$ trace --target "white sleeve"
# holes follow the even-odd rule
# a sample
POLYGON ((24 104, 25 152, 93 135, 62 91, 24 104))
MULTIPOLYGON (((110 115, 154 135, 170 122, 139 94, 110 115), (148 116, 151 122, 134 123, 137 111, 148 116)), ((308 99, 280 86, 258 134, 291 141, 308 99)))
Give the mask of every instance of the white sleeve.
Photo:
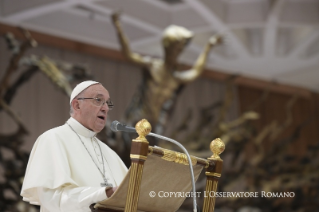
POLYGON ((90 212, 89 206, 94 203, 101 201, 107 198, 105 190, 105 187, 100 188, 96 187, 81 187, 68 186, 64 187, 60 187, 56 189, 51 189, 40 187, 37 188, 39 196, 41 207, 44 211, 57 212, 90 212))

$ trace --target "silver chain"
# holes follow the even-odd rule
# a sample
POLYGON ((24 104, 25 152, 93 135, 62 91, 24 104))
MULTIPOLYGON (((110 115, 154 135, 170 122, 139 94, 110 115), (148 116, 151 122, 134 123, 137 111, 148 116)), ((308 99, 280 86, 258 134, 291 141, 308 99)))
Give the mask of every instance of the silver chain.
POLYGON ((89 151, 81 138, 71 126, 67 123, 68 125, 72 130, 78 137, 82 143, 86 150, 90 156, 92 160, 100 172, 103 177, 103 178, 106 184, 107 182, 107 180, 105 176, 105 171, 104 162, 103 155, 101 149, 101 148, 98 142, 97 143, 99 147, 101 156, 102 158, 103 172, 101 171, 99 167, 96 163, 89 151))

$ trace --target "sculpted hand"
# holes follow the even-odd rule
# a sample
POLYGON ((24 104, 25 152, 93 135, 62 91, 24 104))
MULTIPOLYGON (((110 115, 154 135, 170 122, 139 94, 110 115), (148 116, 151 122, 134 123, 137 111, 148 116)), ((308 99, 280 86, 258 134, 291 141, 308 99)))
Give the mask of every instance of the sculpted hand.
POLYGON ((209 39, 209 44, 213 46, 214 45, 215 45, 219 44, 223 42, 223 37, 221 35, 217 34, 213 36, 209 39))
POLYGON ((118 187, 113 187, 111 188, 107 188, 106 190, 106 194, 108 198, 112 196, 115 191, 116 191, 118 187))
POLYGON ((118 11, 116 12, 114 12, 111 16, 113 24, 114 23, 118 23, 118 22, 120 18, 121 13, 118 11))

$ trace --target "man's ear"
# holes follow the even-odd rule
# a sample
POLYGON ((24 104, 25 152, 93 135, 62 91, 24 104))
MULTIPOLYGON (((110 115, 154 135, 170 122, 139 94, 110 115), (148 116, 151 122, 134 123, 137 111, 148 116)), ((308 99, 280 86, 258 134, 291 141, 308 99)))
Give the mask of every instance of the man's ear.
POLYGON ((72 103, 72 107, 74 111, 78 111, 80 109, 80 105, 78 100, 77 99, 73 99, 75 100, 72 100, 71 105, 72 103))

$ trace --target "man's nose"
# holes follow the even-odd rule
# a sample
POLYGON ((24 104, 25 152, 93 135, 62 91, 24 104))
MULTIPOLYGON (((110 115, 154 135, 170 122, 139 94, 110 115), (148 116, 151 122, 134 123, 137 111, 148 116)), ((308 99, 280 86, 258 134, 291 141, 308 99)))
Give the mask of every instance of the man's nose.
POLYGON ((109 108, 106 102, 102 105, 101 110, 104 111, 108 112, 109 110, 109 108))

